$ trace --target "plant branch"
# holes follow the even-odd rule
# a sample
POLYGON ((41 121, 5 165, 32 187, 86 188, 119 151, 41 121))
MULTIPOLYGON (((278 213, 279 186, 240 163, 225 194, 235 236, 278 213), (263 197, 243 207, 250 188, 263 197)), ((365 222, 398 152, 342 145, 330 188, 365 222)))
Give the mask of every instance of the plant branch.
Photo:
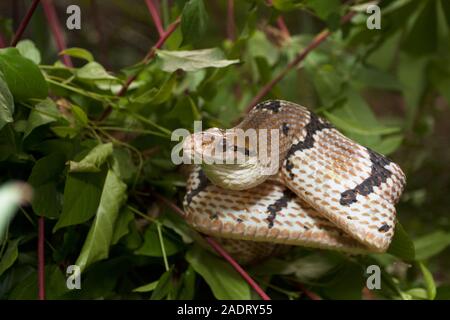
MULTIPOLYGON (((59 20, 54 6, 52 0, 42 0, 42 4, 47 21, 48 22, 58 49, 60 52, 66 49, 66 46, 63 34, 59 20)), ((69 67, 74 67, 71 58, 67 55, 63 55, 62 58, 64 64, 69 67)))
MULTIPOLYGON (((228 253, 219 243, 209 236, 205 235, 202 235, 203 237, 213 249, 227 261, 239 274, 255 291, 263 300, 271 300, 270 298, 264 291, 250 276, 228 253)), ((158 199, 158 200, 178 214, 184 219, 186 215, 183 210, 176 205, 172 202, 164 197, 156 193, 153 193, 153 196, 158 199)))
POLYGON ((39 4, 40 0, 33 0, 33 1, 23 20, 21 22, 12 40, 10 46, 15 47, 19 40, 20 40, 34 13, 38 4, 39 4))
MULTIPOLYGON (((169 37, 177 28, 181 21, 181 17, 178 17, 167 29, 164 33, 159 39, 157 43, 152 47, 144 58, 142 63, 146 64, 152 59, 154 58, 157 49, 161 48, 162 46, 169 37)), ((130 76, 122 87, 117 96, 122 97, 127 92, 129 87, 133 81, 137 78, 138 74, 130 76)), ((98 119, 99 123, 108 117, 112 111, 112 106, 109 105, 98 119)))
POLYGON ((39 300, 45 300, 45 244, 45 217, 41 216, 38 221, 38 247, 37 252, 38 250, 38 294, 39 300))
MULTIPOLYGON (((325 29, 315 36, 312 42, 291 61, 280 73, 263 87, 256 95, 246 107, 246 112, 248 112, 265 96, 272 90, 275 85, 283 79, 288 72, 298 66, 300 62, 304 60, 310 52, 320 45, 331 33, 328 29, 325 29)), ((341 24, 344 24, 350 21, 351 19, 356 13, 352 11, 345 15, 341 20, 341 24)))
POLYGON ((154 2, 154 0, 146 0, 146 3, 154 24, 158 32, 160 39, 164 34, 165 32, 161 20, 160 16, 159 11, 154 2))
POLYGON ((236 28, 235 24, 234 7, 234 0, 228 0, 227 9, 227 38, 232 41, 236 40, 235 39, 236 28))

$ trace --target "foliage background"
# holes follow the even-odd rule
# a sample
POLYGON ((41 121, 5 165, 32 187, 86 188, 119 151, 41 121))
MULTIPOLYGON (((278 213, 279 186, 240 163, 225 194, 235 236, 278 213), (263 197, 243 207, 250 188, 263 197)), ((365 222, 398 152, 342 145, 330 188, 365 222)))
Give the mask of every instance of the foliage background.
MULTIPOLYGON (((264 85, 278 74, 324 28, 331 28, 332 35, 286 75, 265 97, 290 100, 309 107, 328 119, 353 139, 393 158, 406 172, 408 184, 398 208, 398 217, 414 244, 405 233, 397 230, 393 247, 388 254, 351 257, 334 252, 297 248, 287 255, 246 269, 273 299, 307 299, 319 297, 326 299, 450 299, 450 222, 448 213, 450 185, 449 111, 450 93, 450 2, 442 0, 400 0, 379 2, 382 11, 381 30, 367 30, 365 8, 362 2, 350 2, 357 13, 350 23, 341 26, 338 21, 351 7, 336 0, 274 0, 271 7, 264 1, 234 1, 234 18, 227 12, 228 0, 161 1, 158 8, 165 28, 181 14, 181 24, 165 42, 164 47, 147 65, 141 60, 158 40, 158 33, 143 1, 77 1, 82 10, 82 30, 64 31, 67 45, 75 67, 65 67, 58 59, 58 53, 42 8, 38 8, 18 48, 0 50, 0 183, 16 180, 27 181, 34 189, 33 205, 20 208, 0 245, 0 297, 4 299, 35 299, 37 295, 37 259, 36 246, 39 216, 45 216, 45 268, 47 299, 143 299, 258 298, 248 285, 227 263, 204 248, 202 242, 174 212, 156 201, 159 194, 180 206, 186 180, 181 169, 170 162, 170 152, 175 143, 170 141, 170 132, 178 127, 192 130, 193 121, 202 119, 207 126, 229 127, 244 114, 245 107, 264 85), (383 267, 382 290, 365 290, 366 267, 375 263, 383 267), (82 290, 68 290, 65 285, 65 267, 75 263, 82 266, 82 290), (127 77, 139 73, 123 97, 116 96, 127 77), (105 120, 98 120, 109 105, 113 109, 105 120), (180 50, 188 51, 199 59, 192 61, 180 50), (288 30, 279 27, 278 17, 283 17, 288 30), (191 51, 216 47, 211 51, 191 51)), ((0 5, 0 29, 4 42, 8 42, 31 1, 3 1, 0 5)), ((66 8, 72 1, 54 1, 60 19, 64 25, 66 8)))

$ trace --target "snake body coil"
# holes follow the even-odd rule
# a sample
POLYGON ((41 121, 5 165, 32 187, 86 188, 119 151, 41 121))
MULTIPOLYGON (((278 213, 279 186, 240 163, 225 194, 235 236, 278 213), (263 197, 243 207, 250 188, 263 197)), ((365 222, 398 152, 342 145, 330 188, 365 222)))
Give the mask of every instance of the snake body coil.
MULTIPOLYGON (((189 177, 184 205, 188 223, 201 232, 221 238, 229 249, 239 254, 242 261, 252 260, 256 257, 269 256, 282 244, 341 250, 354 253, 386 251, 394 235, 395 223, 395 206, 405 186, 405 176, 399 166, 376 152, 360 145, 346 137, 329 123, 303 107, 287 101, 272 100, 258 104, 235 129, 279 130, 279 146, 276 160, 280 165, 277 174, 266 178, 246 176, 258 175, 258 170, 242 170, 235 175, 233 169, 225 171, 221 167, 207 166, 196 166, 189 177), (239 180, 251 187, 239 188, 239 180), (225 185, 221 182, 231 175, 225 185), (257 185, 247 181, 258 181, 257 185), (220 171, 216 176, 214 170, 220 171)), ((251 153, 252 146, 247 146, 245 151, 251 153)))

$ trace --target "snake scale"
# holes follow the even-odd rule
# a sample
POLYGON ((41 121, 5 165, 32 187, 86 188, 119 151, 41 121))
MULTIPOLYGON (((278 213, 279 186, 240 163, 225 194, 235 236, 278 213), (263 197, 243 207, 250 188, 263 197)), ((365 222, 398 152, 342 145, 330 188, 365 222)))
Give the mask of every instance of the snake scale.
POLYGON ((237 126, 227 131, 215 128, 191 135, 184 141, 184 150, 206 158, 211 155, 211 140, 219 139, 219 150, 225 152, 231 150, 231 158, 241 153, 251 159, 242 165, 203 163, 195 166, 188 179, 184 207, 188 223, 200 232, 214 236, 241 262, 245 263, 271 256, 291 245, 338 250, 351 253, 386 252, 394 234, 396 213, 394 205, 398 202, 406 182, 405 176, 400 167, 386 157, 347 138, 330 123, 302 106, 282 100, 269 100, 256 105, 237 126), (234 132, 238 129, 277 130, 279 143, 276 150, 270 150, 271 142, 268 143, 269 155, 276 151, 278 156, 261 163, 257 153, 259 146, 247 141, 238 145, 234 132), (261 175, 261 168, 275 163, 279 163, 279 169, 272 175, 261 175))

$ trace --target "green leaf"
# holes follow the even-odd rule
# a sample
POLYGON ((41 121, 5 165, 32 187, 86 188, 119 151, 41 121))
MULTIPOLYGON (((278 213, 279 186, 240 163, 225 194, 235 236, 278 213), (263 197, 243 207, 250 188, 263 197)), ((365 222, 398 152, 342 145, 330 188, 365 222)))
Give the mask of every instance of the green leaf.
POLYGON ((373 135, 390 134, 399 132, 400 128, 394 127, 388 128, 390 127, 380 127, 382 126, 374 127, 376 126, 370 127, 362 126, 360 123, 351 119, 344 119, 325 111, 324 110, 324 115, 335 125, 340 129, 357 134, 362 135, 373 135))
POLYGON ((64 50, 59 53, 60 56, 64 55, 68 55, 72 57, 83 59, 89 62, 95 61, 93 56, 90 52, 85 49, 76 47, 72 47, 64 50))
MULTIPOLYGON (((57 299, 61 299, 65 293, 69 290, 66 285, 66 280, 63 274, 58 265, 46 265, 45 268, 46 290, 46 299, 51 300, 57 299)), ((8 296, 9 299, 16 300, 30 300, 37 299, 38 295, 38 276, 37 272, 32 272, 24 279, 17 284, 8 296)))
POLYGON ((180 289, 179 294, 177 298, 179 300, 191 300, 194 298, 195 294, 195 290, 196 274, 194 270, 190 264, 189 266, 182 276, 182 285, 180 289))
POLYGON ((191 43, 193 42, 203 35, 206 30, 208 18, 203 0, 189 0, 185 5, 182 12, 181 17, 181 28, 183 39, 183 43, 191 43))
POLYGON ((414 244, 409 236, 406 232, 401 224, 397 220, 395 227, 395 231, 393 239, 387 251, 387 252, 404 260, 409 261, 413 261, 415 258, 415 248, 414 244))
POLYGON ((133 288, 133 292, 150 292, 154 290, 157 286, 159 282, 159 280, 152 282, 146 285, 138 287, 134 289, 133 288))
POLYGON ((217 48, 209 48, 211 49, 206 49, 186 51, 176 51, 158 50, 157 53, 158 58, 162 60, 162 69, 167 72, 173 72, 179 69, 186 71, 195 71, 210 67, 219 68, 223 68, 239 62, 239 60, 226 60, 221 50, 217 48))
POLYGON ((61 118, 60 114, 55 103, 50 99, 45 99, 37 104, 32 110, 29 115, 26 127, 24 134, 24 139, 36 128, 44 125, 50 123, 54 122, 61 118))
POLYGON ((437 231, 422 237, 415 240, 414 243, 416 250, 416 260, 425 260, 430 258, 438 254, 442 251, 448 246, 450 245, 450 234, 442 231, 437 231))
POLYGON ((24 101, 33 98, 43 99, 47 97, 48 91, 47 83, 37 65, 30 60, 22 56, 16 48, 6 48, 4 49, 0 49, 0 71, 2 72, 10 90, 13 96, 16 101, 24 101))
MULTIPOLYGON (((160 242, 157 231, 156 223, 151 224, 145 232, 144 237, 144 242, 140 248, 135 252, 136 254, 157 257, 162 257, 163 255, 160 242)), ((182 248, 178 242, 174 241, 168 237, 163 237, 165 251, 168 256, 172 255, 178 252, 182 248)))
POLYGON ((273 0, 272 3, 274 7, 278 10, 283 11, 290 11, 296 9, 302 8, 303 7, 302 0, 273 0))
POLYGON ((5 124, 13 122, 14 102, 13 97, 10 91, 2 73, 0 71, 0 131, 5 125, 5 124))
POLYGON ((222 300, 240 299, 247 300, 251 298, 251 291, 249 286, 237 272, 227 263, 218 257, 197 246, 195 246, 187 252, 186 259, 194 269, 198 273, 203 277, 210 287, 215 297, 222 300))
POLYGON ((77 162, 75 161, 69 161, 69 172, 97 172, 101 171, 101 166, 108 158, 113 152, 113 147, 112 143, 108 143, 104 144, 100 144, 93 148, 82 160, 77 162))
POLYGON ((9 241, 7 250, 6 251, 0 258, 1 258, 0 263, 0 276, 9 268, 13 265, 16 260, 18 256, 18 246, 20 239, 14 239, 16 240, 9 241))
POLYGON ((125 207, 119 214, 114 226, 114 230, 113 234, 112 241, 111 240, 112 245, 116 244, 122 237, 129 233, 129 226, 130 222, 134 220, 134 216, 132 212, 127 208, 129 207, 125 207))
POLYGON ((173 269, 171 268, 162 275, 158 281, 157 285, 152 294, 151 299, 152 300, 160 300, 167 296, 170 292, 173 287, 173 284, 171 280, 172 276, 172 271, 173 269))
POLYGON ((71 110, 73 115, 77 122, 81 124, 83 126, 87 126, 88 124, 88 117, 85 112, 82 108, 76 105, 71 105, 71 110))
POLYGON ((91 264, 97 261, 108 257, 109 249, 112 242, 114 227, 120 208, 126 198, 126 191, 127 187, 116 175, 113 171, 109 170, 106 177, 98 207, 96 212, 96 216, 92 224, 85 242, 76 263, 82 271, 91 264))
POLYGON ((71 173, 67 176, 65 185, 63 203, 63 207, 61 215, 53 230, 54 232, 60 228, 85 222, 91 218, 97 210, 105 180, 106 172, 104 171, 97 173, 71 173))
POLYGON ((430 300, 434 300, 436 296, 436 286, 433 277, 431 273, 425 265, 421 262, 419 262, 419 266, 423 275, 427 292, 428 298, 430 300))
POLYGON ((339 14, 339 11, 341 4, 339 0, 307 0, 306 2, 305 0, 305 5, 309 8, 311 8, 322 20, 326 20, 331 14, 336 13, 334 14, 339 14))
POLYGON ((38 215, 53 218, 58 217, 61 210, 60 195, 57 189, 58 178, 62 173, 65 167, 65 156, 60 153, 54 153, 50 155, 42 158, 37 161, 33 168, 28 181, 34 189, 34 194, 32 204, 33 211, 38 215))
POLYGON ((35 45, 33 41, 26 39, 28 40, 22 40, 17 43, 16 47, 22 56, 29 59, 38 65, 41 61, 41 56, 40 52, 35 45))
POLYGON ((85 65, 76 71, 75 74, 79 79, 86 80, 116 80, 118 79, 111 75, 104 69, 105 68, 96 62, 90 62, 85 65))

